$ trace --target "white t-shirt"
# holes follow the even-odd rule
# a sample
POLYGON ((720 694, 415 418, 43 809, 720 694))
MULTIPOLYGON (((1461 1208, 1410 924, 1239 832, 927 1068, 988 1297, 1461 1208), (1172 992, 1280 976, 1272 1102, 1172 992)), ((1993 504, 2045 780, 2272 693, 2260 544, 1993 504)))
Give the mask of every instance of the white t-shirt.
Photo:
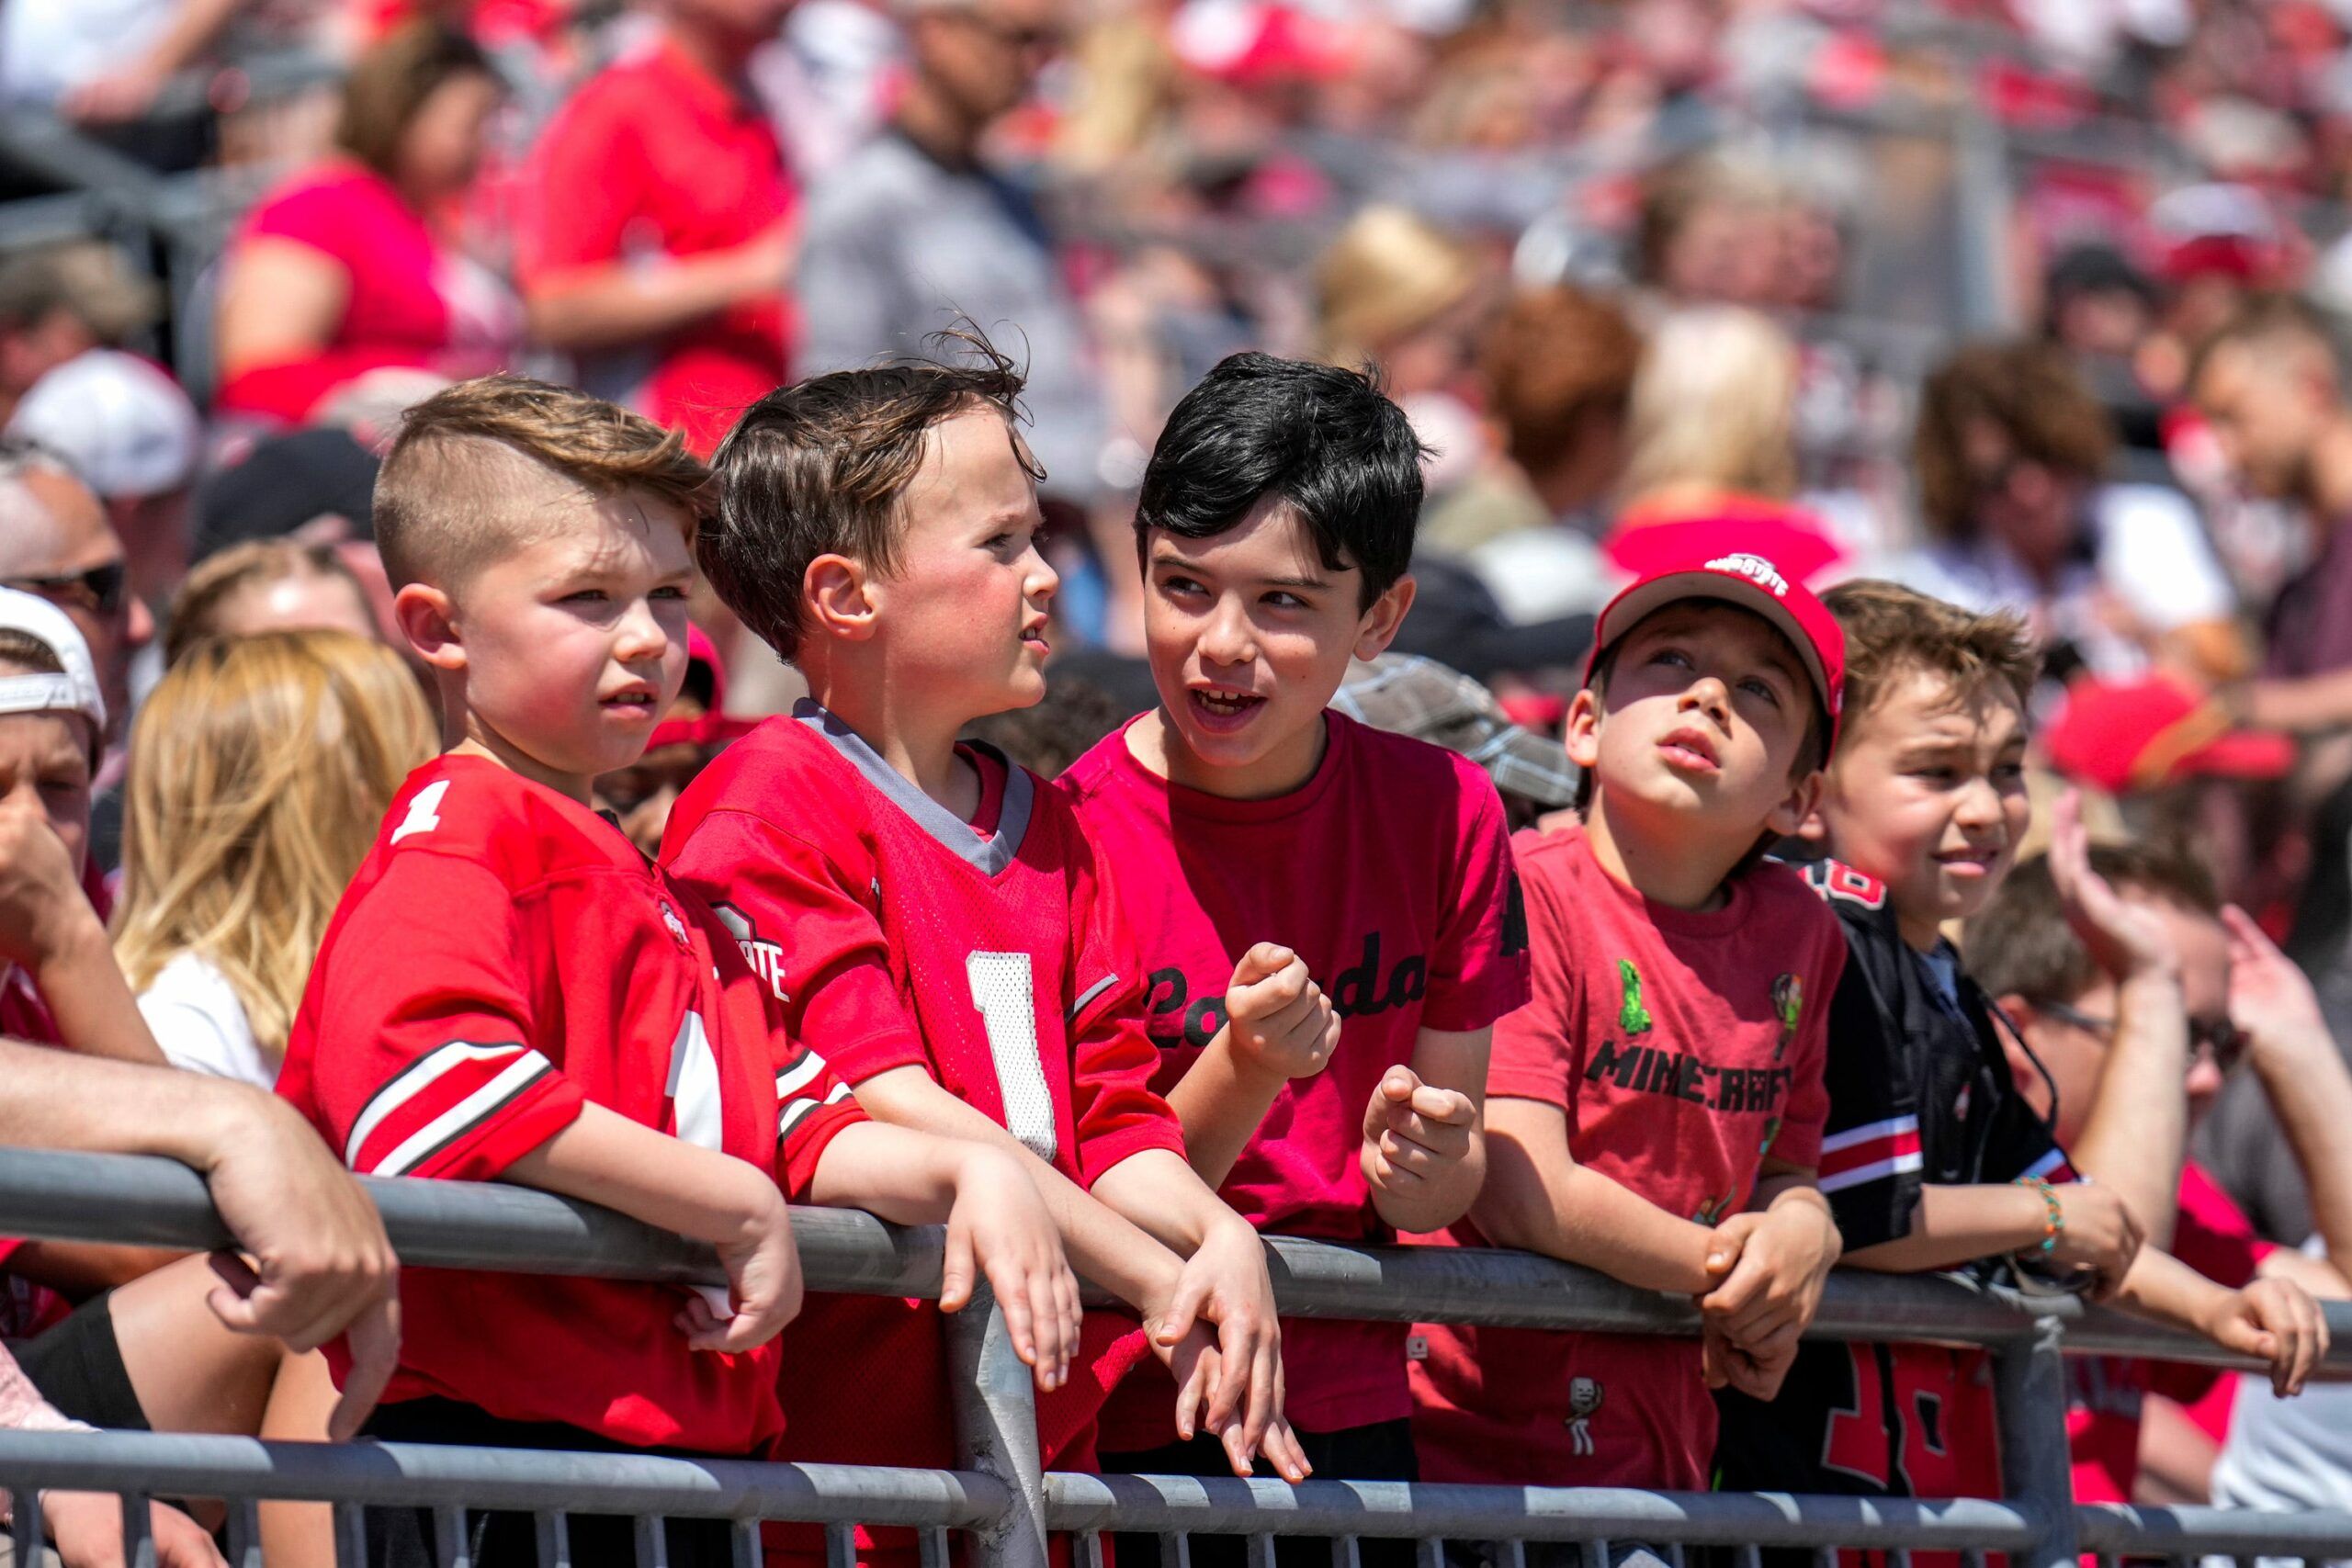
POLYGON ((274 1088, 277 1068, 262 1055, 240 999, 223 974, 206 959, 191 950, 174 956, 138 999, 138 1006, 169 1063, 181 1068, 250 1083, 267 1091, 274 1088))
MULTIPOLYGON (((2312 1382, 2299 1397, 2278 1399, 2266 1378, 2242 1374, 2228 1433, 2212 1473, 2212 1502, 2216 1506, 2273 1512, 2352 1509, 2352 1384, 2312 1382)), ((2263 1558, 2268 1568, 2301 1568, 2297 1558, 2263 1558)), ((2312 1257, 2326 1256, 2316 1236, 2303 1249, 2312 1257)), ((2230 1559, 2208 1557, 2206 1568, 2233 1568, 2230 1559)))

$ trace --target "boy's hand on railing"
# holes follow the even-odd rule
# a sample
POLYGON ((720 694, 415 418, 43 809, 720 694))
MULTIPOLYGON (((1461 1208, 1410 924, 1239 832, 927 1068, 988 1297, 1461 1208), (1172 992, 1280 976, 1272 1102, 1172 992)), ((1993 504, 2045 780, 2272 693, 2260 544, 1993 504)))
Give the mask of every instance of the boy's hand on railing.
MULTIPOLYGON (((1280 1328, 1262 1243, 1255 1230, 1237 1215, 1213 1225, 1181 1272, 1165 1309, 1147 1318, 1154 1344, 1172 1357, 1203 1321, 1216 1325, 1218 1359, 1214 1378, 1200 1376, 1196 1358, 1193 1370, 1200 1387, 1180 1393, 1179 1430, 1183 1434, 1204 1398, 1207 1407, 1199 1427, 1221 1437, 1238 1475, 1250 1474, 1250 1457, 1261 1450, 1269 1431, 1281 1417, 1283 1389, 1280 1355, 1280 1328)), ((1181 1386, 1188 1382, 1186 1371, 1170 1359, 1181 1386)), ((1285 1470, 1285 1480, 1305 1479, 1285 1470)))
MULTIPOLYGON (((124 1568, 121 1501, 111 1494, 58 1491, 40 1495, 42 1518, 66 1568, 124 1568)), ((150 1505, 150 1528, 156 1568, 225 1568, 225 1561, 209 1533, 178 1508, 158 1502, 150 1505)))
POLYGON ((2087 1269, 2097 1276, 2090 1298, 2102 1301, 2113 1295, 2127 1276, 2143 1241, 2143 1231, 2125 1202, 2113 1190, 2086 1182, 2068 1182, 2053 1188, 2064 1215, 2064 1225, 2050 1254, 2051 1262, 2063 1269, 2087 1269))
POLYGON ((1752 1348, 1741 1348, 1713 1327, 1702 1327, 1702 1377, 1709 1389, 1730 1387, 1757 1400, 1767 1402, 1775 1399, 1798 1351, 1801 1331, 1793 1327, 1752 1348))
POLYGON ((749 1216, 740 1236, 713 1244, 728 1276, 730 1315, 722 1318, 702 1293, 689 1294, 676 1320, 694 1349, 727 1352, 751 1351, 775 1338, 799 1312, 803 1295, 802 1275, 786 1205, 780 1190, 763 1180, 753 1189, 766 1195, 747 1205, 749 1216))
POLYGON ((2296 1395, 2328 1348, 2331 1335, 2318 1301, 2301 1285, 2282 1278, 2264 1278, 2226 1295, 2211 1316, 2199 1325, 2218 1346, 2267 1360, 2274 1392, 2281 1397, 2296 1395))
POLYGON ((1048 1393, 1065 1383, 1082 1328, 1078 1281, 1067 1260, 1059 1234, 1041 1194, 1015 1158, 986 1145, 962 1145, 955 1201, 947 1221, 940 1306, 945 1312, 956 1312, 969 1302, 976 1275, 984 1273, 1001 1309, 1015 1354, 1034 1369, 1038 1388, 1048 1393))
POLYGON ((1245 953, 1236 965, 1225 996, 1228 1045, 1238 1064, 1266 1078, 1286 1080, 1310 1077, 1321 1072, 1340 1037, 1340 1021, 1331 1002, 1309 976, 1306 964, 1289 949, 1274 942, 1259 942, 1245 953))
POLYGON ((1749 1353, 1786 1338, 1792 1345, 1817 1311, 1827 1275, 1842 1252, 1837 1227, 1824 1202, 1789 1198, 1767 1209, 1731 1214, 1716 1227, 1716 1235, 1736 1245, 1736 1258, 1714 1289, 1700 1298, 1699 1304, 1710 1328, 1749 1353))

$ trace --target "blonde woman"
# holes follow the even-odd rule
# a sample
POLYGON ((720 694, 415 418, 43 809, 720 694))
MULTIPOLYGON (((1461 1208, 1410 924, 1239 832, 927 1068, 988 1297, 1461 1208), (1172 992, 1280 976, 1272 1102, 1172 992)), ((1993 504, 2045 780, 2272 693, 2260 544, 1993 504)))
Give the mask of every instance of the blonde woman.
POLYGON ((1628 455, 1621 488, 1628 513, 1678 511, 1728 494, 1786 502, 1798 487, 1793 433, 1800 366, 1795 344, 1777 325, 1758 312, 1733 306, 1702 306, 1671 311, 1657 325, 1634 380, 1628 419, 1628 455))
POLYGON ((413 676, 389 648, 345 632, 310 629, 209 641, 187 649, 149 696, 134 728, 127 788, 123 890, 113 919, 118 954, 159 1045, 175 1066, 272 1087, 313 956, 342 892, 368 850, 398 784, 433 751, 433 724, 413 676))

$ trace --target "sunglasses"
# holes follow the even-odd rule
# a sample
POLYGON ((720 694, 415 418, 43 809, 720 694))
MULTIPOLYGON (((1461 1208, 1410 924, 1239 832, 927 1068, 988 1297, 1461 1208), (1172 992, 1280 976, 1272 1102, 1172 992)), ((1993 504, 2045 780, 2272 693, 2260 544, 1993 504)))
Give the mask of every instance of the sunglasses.
POLYGON ((78 606, 101 616, 111 616, 121 612, 126 599, 127 564, 119 558, 76 573, 53 576, 27 576, 0 579, 0 584, 29 592, 64 606, 78 606))
MULTIPOLYGON (((2189 1018, 2188 1030, 2193 1066, 2195 1054, 2209 1055, 2224 1074, 2235 1066, 2248 1046, 2245 1035, 2225 1016, 2215 1018, 2189 1018)), ((2038 1011, 2098 1037, 2104 1043, 2111 1043, 2118 1021, 2087 1014, 2061 1003, 2044 1000, 2034 1002, 2038 1011)))

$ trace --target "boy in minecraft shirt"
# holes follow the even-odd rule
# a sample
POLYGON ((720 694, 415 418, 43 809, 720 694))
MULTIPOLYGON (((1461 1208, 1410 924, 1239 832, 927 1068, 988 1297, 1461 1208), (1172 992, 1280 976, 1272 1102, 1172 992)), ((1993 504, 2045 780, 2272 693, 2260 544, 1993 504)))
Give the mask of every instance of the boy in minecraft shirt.
POLYGON ((1838 627, 1813 596, 1767 561, 1700 530, 1685 559, 1664 562, 1603 610, 1586 681, 1567 717, 1567 749, 1589 782, 1583 823, 1521 843, 1535 999, 1498 1024, 1487 1089, 1488 1176, 1469 1217, 1433 1244, 1518 1246, 1593 1267, 1634 1285, 1700 1297, 1707 1329, 1702 1340, 1421 1325, 1408 1350, 1423 1474, 1435 1481, 1694 1488, 1705 1485, 1714 1441, 1710 1384, 1731 1381, 1768 1398, 1787 1367, 1839 1244, 1813 1178, 1823 1115, 1824 1008, 1844 961, 1838 929, 1792 870, 1759 859, 1768 840, 1794 829, 1811 808, 1839 710, 1843 651, 1838 627))
MULTIPOLYGON (((1419 444, 1403 412, 1362 373, 1246 353, 1227 359, 1178 403, 1146 473, 1136 525, 1146 579, 1145 626, 1161 705, 1102 741, 1059 780, 1096 843, 1119 865, 1122 899, 1148 968, 1148 1028, 1161 1057, 1154 1083, 1180 1112, 1193 1167, 1261 1231, 1361 1243, 1449 1224, 1466 1210, 1485 1166, 1478 1121, 1491 1025, 1526 998, 1523 920, 1500 799, 1478 766, 1452 753, 1326 711, 1351 659, 1379 654, 1411 604, 1408 565, 1421 494, 1419 444)), ((1320 1475, 1363 1481, 1415 1477, 1401 1325, 1303 1319, 1284 1325, 1285 1412, 1320 1475)), ((1163 1377, 1145 1368, 1121 1386, 1104 1417, 1105 1465, 1124 1472, 1216 1473, 1224 1460, 1212 1442, 1177 1443, 1163 1377)), ((1139 1537, 1120 1552, 1149 1561, 1154 1542, 1139 1537)), ((1320 1543, 1300 1540, 1283 1550, 1327 1556, 1320 1543)), ((1210 1538, 1194 1539, 1194 1562, 1208 1562, 1210 1538)))

